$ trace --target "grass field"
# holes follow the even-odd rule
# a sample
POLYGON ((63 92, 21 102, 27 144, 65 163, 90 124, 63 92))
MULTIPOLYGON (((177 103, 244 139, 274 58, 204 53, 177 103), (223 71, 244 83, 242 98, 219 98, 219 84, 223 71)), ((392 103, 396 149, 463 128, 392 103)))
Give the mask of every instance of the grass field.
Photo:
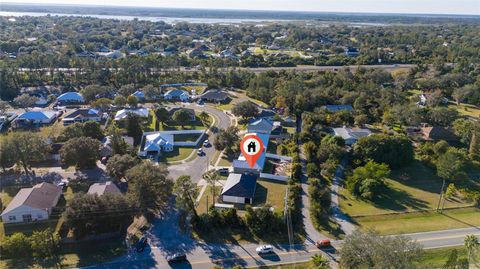
POLYGON ((233 159, 230 159, 232 160, 226 158, 224 155, 220 160, 218 166, 227 167, 232 165, 232 163, 233 159))
MULTIPOLYGON (((69 246, 70 245, 62 245, 62 252, 60 256, 62 268, 74 268, 87 266, 109 261, 122 254, 125 253, 126 249, 121 238, 117 239, 113 239, 102 241, 98 241, 85 243, 81 243, 69 246)), ((47 262, 41 264, 36 264, 30 260, 0 260, 0 268, 57 268, 55 265, 47 262)))
POLYGON ((464 259, 469 258, 465 248, 462 246, 457 247, 451 247, 432 249, 425 250, 425 251, 418 263, 426 268, 443 268, 448 259, 450 254, 453 250, 457 250, 458 255, 458 259, 464 259))
POLYGON ((478 226, 480 225, 480 209, 472 207, 468 208, 444 210, 442 214, 434 212, 436 211, 429 212, 407 213, 399 214, 358 217, 354 218, 354 221, 363 229, 374 229, 382 234, 394 234, 419 232, 440 230, 462 228, 478 226))
POLYGON ((461 104, 457 106, 455 103, 451 102, 450 102, 448 106, 449 107, 455 109, 459 112, 460 115, 467 116, 475 118, 480 118, 480 108, 477 107, 473 105, 465 104, 461 103, 461 104))
POLYGON ((196 148, 190 147, 183 147, 175 146, 172 152, 162 152, 161 156, 158 161, 165 161, 167 162, 178 161, 186 159, 195 149, 196 148))
MULTIPOLYGON (((439 193, 442 183, 441 179, 437 177, 433 170, 428 168, 419 162, 414 162, 413 164, 401 169, 392 171, 390 178, 387 180, 388 188, 383 191, 381 196, 372 202, 355 198, 346 190, 341 187, 340 194, 340 206, 343 211, 353 217, 357 216, 387 214, 394 213, 419 211, 436 209, 439 197, 439 193)), ((472 204, 463 200, 457 196, 445 202, 445 208, 454 208, 471 206, 472 204)))
MULTIPOLYGON (((202 214, 207 212, 207 195, 208 197, 208 207, 210 207, 213 203, 212 187, 211 186, 207 186, 204 193, 203 194, 198 203, 196 208, 198 214, 202 214)), ((216 186, 215 189, 216 190, 215 195, 217 197, 220 195, 222 188, 218 183, 219 186, 216 186)))
POLYGON ((279 212, 283 211, 285 198, 286 187, 287 187, 286 183, 279 182, 275 181, 271 181, 266 179, 258 179, 257 183, 255 195, 253 202, 253 206, 260 206, 266 204, 271 205, 275 210, 275 211, 279 212))

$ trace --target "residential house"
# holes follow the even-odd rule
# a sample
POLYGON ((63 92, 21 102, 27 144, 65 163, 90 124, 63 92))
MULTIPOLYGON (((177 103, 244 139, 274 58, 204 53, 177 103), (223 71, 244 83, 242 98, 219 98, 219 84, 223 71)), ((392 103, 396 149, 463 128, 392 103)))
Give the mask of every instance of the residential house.
POLYGON ((248 133, 253 133, 270 134, 273 128, 273 122, 268 119, 264 118, 260 118, 251 122, 247 127, 248 133))
POLYGON ((145 95, 142 91, 138 90, 136 91, 131 95, 136 97, 138 101, 143 102, 141 101, 145 101, 145 95))
POLYGON ((83 97, 80 93, 76 92, 66 92, 68 93, 61 94, 61 95, 57 97, 57 102, 61 104, 68 104, 66 103, 77 104, 84 103, 85 101, 83 97))
POLYGON ((62 121, 64 125, 69 125, 77 122, 81 123, 89 121, 100 122, 102 118, 102 113, 99 111, 95 109, 77 109, 69 114, 65 115, 62 121))
POLYGON ((231 203, 244 204, 252 204, 254 199, 257 181, 258 176, 254 175, 240 174, 235 174, 233 173, 229 175, 223 188, 220 196, 223 202, 231 203))
MULTIPOLYGON (((259 137, 264 147, 263 151, 258 158, 256 163, 255 163, 254 167, 250 167, 244 156, 242 154, 235 160, 233 160, 232 164, 234 173, 245 174, 254 174, 259 175, 263 170, 265 164, 266 156, 266 151, 268 146, 270 135, 263 133, 253 133, 255 135, 259 137)), ((244 135, 250 135, 251 133, 248 133, 244 135)))
POLYGON ((335 136, 339 136, 343 138, 345 140, 345 144, 350 146, 356 143, 361 137, 365 137, 370 135, 373 133, 369 130, 367 129, 355 128, 351 129, 353 128, 341 127, 343 128, 333 128, 333 129, 335 136))
POLYGON ((49 124, 55 121, 58 116, 59 116, 59 112, 50 110, 40 111, 35 110, 33 111, 29 111, 24 113, 20 115, 14 120, 14 124, 15 126, 24 125, 36 125, 49 124))
POLYGON ((423 127, 425 128, 421 128, 420 132, 424 140, 433 141, 443 140, 449 142, 453 142, 458 141, 458 138, 451 129, 446 128, 442 127, 423 127))
POLYGON ((327 111, 335 113, 341 111, 349 111, 347 112, 353 111, 353 109, 352 105, 324 105, 326 106, 322 106, 322 108, 327 110, 327 111))
POLYGON ((27 223, 37 221, 48 220, 50 215, 52 212, 52 208, 55 207, 62 193, 62 189, 53 184, 44 182, 34 186, 31 188, 22 188, 10 202, 4 211, 0 215, 4 223, 27 223))
POLYGON ((163 132, 154 132, 147 134, 144 138, 144 142, 143 146, 141 150, 147 156, 157 156, 161 155, 161 152, 169 152, 173 151, 174 141, 174 136, 171 134, 163 132))
POLYGON ((184 90, 176 89, 175 89, 167 91, 164 95, 164 99, 166 100, 177 101, 182 101, 184 102, 189 100, 190 98, 190 96, 188 92, 184 90))
POLYGON ((349 47, 344 49, 345 56, 351 57, 355 57, 359 55, 360 53, 358 49, 356 48, 349 47))
POLYGON ((125 108, 127 109, 123 109, 116 112, 114 119, 115 121, 119 121, 127 118, 128 115, 131 114, 135 115, 141 118, 148 118, 149 116, 150 110, 147 108, 125 108))
POLYGON ((204 101, 218 103, 223 103, 227 101, 229 97, 227 93, 227 92, 219 90, 209 90, 200 96, 200 99, 204 101))
POLYGON ((89 187, 88 194, 96 195, 100 196, 106 193, 117 194, 121 194, 121 192, 119 188, 113 182, 109 181, 105 182, 99 183, 95 183, 93 184, 89 187))

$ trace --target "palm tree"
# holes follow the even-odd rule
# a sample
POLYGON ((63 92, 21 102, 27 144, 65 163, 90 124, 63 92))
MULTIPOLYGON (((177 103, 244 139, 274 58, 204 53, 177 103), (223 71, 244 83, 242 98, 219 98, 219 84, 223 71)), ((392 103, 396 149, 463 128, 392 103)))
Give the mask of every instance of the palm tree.
POLYGON ((466 247, 468 255, 469 261, 475 263, 476 259, 476 256, 480 250, 480 244, 478 239, 475 235, 471 234, 472 235, 467 235, 464 240, 464 246, 466 247))
POLYGON ((218 172, 214 169, 212 169, 203 174, 202 178, 203 177, 211 187, 212 194, 213 198, 213 203, 215 203, 215 191, 216 181, 220 180, 220 176, 218 172))

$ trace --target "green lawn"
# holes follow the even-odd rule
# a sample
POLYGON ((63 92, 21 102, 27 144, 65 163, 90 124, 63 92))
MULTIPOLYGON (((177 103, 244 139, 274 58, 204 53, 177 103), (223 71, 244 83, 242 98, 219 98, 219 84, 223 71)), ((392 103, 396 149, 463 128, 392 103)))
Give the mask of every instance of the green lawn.
POLYGON ((304 262, 288 264, 279 265, 265 266, 256 267, 256 268, 263 269, 314 269, 316 268, 314 264, 310 261, 308 262, 304 262))
MULTIPOLYGON (((198 214, 202 214, 207 212, 207 195, 208 197, 208 207, 210 207, 213 203, 212 187, 211 186, 207 186, 204 193, 203 194, 198 203, 196 208, 198 214)), ((219 194, 220 195, 222 188, 220 185, 221 184, 217 184, 220 186, 216 186, 215 189, 216 190, 215 195, 218 199, 219 194)))
MULTIPOLYGON (((61 260, 62 268, 74 268, 88 266, 109 261, 125 253, 126 249, 121 238, 113 239, 84 243, 79 243, 72 245, 62 245, 60 258, 61 260)), ((45 263, 41 265, 37 264, 30 260, 0 260, 0 268, 56 268, 52 263, 45 263)))
POLYGON ((275 211, 279 212, 283 211, 284 207, 285 195, 287 185, 285 183, 277 181, 272 181, 265 179, 258 179, 257 183, 255 195, 253 203, 253 206, 260 206, 266 204, 268 204, 274 207, 275 211))
POLYGON ((455 109, 459 112, 460 115, 473 117, 478 119, 479 117, 480 119, 480 108, 477 107, 473 105, 465 104, 461 103, 461 104, 457 106, 456 103, 450 102, 448 106, 449 107, 455 109))
POLYGON ((462 245, 457 247, 451 247, 432 249, 425 250, 424 254, 418 262, 418 264, 423 266, 426 268, 443 268, 443 267, 448 259, 450 254, 453 250, 457 250, 458 258, 459 259, 469 258, 465 248, 462 245))
POLYGON ((200 134, 175 134, 174 137, 174 141, 177 142, 193 142, 197 140, 200 136, 200 134))
MULTIPOLYGON (((377 198, 372 202, 355 198, 346 190, 342 188, 340 190, 340 206, 343 211, 353 217, 357 216, 387 214, 394 213, 419 211, 436 209, 442 182, 436 175, 432 169, 428 168, 419 162, 416 162, 404 168, 392 171, 390 179, 386 180, 389 187, 384 190, 379 198, 377 198)), ((463 201, 459 195, 445 202, 445 208, 454 208, 471 206, 471 203, 463 201)))
POLYGON ((472 207, 468 208, 444 210, 443 214, 434 212, 408 213, 359 217, 354 218, 354 221, 363 229, 374 229, 383 234, 395 234, 419 232, 440 230, 462 228, 480 226, 480 209, 472 207))
POLYGON ((232 163, 233 159, 229 159, 224 156, 222 156, 219 162, 218 166, 227 167, 232 165, 232 163))
POLYGON ((159 161, 167 161, 165 162, 180 161, 186 159, 195 149, 196 148, 190 147, 181 147, 175 146, 172 152, 162 152, 162 154, 160 158, 159 157, 159 161))
POLYGON ((200 120, 197 119, 196 121, 189 122, 184 125, 183 127, 179 124, 173 121, 165 123, 163 126, 163 130, 202 130, 207 129, 200 120))

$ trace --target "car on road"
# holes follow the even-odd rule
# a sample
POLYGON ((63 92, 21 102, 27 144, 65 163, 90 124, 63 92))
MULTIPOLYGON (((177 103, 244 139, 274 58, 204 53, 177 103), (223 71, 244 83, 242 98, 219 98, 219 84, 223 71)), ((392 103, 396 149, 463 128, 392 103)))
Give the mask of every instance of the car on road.
POLYGON ((170 263, 175 263, 182 262, 187 260, 186 254, 176 253, 171 255, 170 255, 166 257, 167 262, 170 263))
POLYGON ((137 252, 143 252, 143 251, 148 244, 148 241, 146 236, 142 236, 138 242, 137 243, 135 248, 137 252))
POLYGON ((262 245, 264 246, 260 246, 256 248, 257 255, 258 254, 264 254, 273 253, 273 246, 269 245, 262 245))
POLYGON ((218 170, 217 168, 217 171, 220 175, 224 176, 228 176, 229 174, 229 169, 227 168, 219 168, 218 170))
POLYGON ((326 248, 331 247, 331 243, 329 239, 325 239, 321 240, 318 240, 315 244, 317 248, 326 248))
POLYGON ((204 147, 209 147, 210 145, 210 143, 208 139, 204 141, 203 144, 204 147))
POLYGON ((202 148, 199 148, 197 152, 198 157, 199 156, 201 156, 205 153, 204 152, 202 148))

